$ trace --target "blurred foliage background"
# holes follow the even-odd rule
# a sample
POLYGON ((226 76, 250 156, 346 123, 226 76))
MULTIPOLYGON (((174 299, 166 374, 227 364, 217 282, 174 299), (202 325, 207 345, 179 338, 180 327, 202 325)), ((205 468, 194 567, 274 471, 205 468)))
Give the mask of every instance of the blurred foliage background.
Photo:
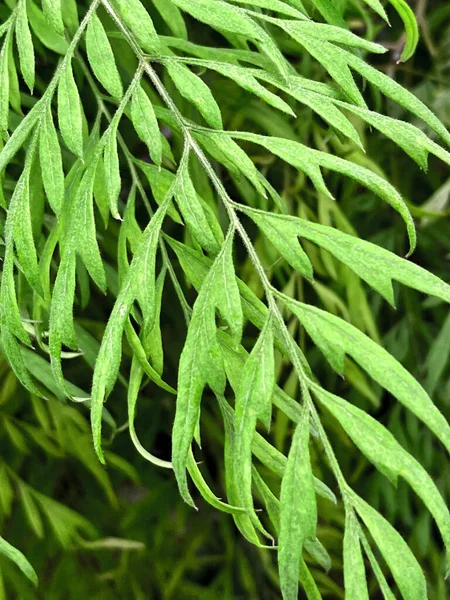
MULTIPOLYGON (((5 361, 0 356, 0 522, 2 535, 26 554, 38 573, 41 584, 37 592, 31 588, 13 565, 0 558, 0 599, 96 600, 270 599, 279 597, 274 553, 252 547, 238 534, 231 517, 217 512, 200 499, 198 514, 181 502, 173 477, 144 461, 132 447, 126 426, 126 378, 123 378, 107 402, 110 413, 106 471, 93 454, 87 406, 67 403, 55 387, 46 356, 28 352, 26 361, 31 370, 47 383, 47 402, 25 393, 5 361)), ((397 289, 397 311, 389 307, 325 251, 307 247, 317 274, 317 287, 303 289, 300 277, 290 274, 264 240, 255 241, 268 271, 278 286, 351 321, 372 337, 379 340, 426 388, 445 415, 450 418, 450 316, 442 302, 422 297, 410 289, 397 289)), ((412 260, 450 282, 450 176, 447 168, 432 157, 428 172, 422 172, 391 142, 355 119, 354 123, 365 138, 366 153, 350 142, 342 140, 305 106, 298 109, 296 122, 247 95, 231 82, 211 73, 204 74, 223 112, 226 129, 245 128, 302 141, 383 172, 407 200, 418 225, 419 243, 412 260)), ((447 127, 450 127, 450 4, 444 0, 413 1, 422 35, 416 56, 405 64, 396 64, 402 46, 402 27, 393 15, 391 29, 355 0, 340 3, 352 30, 385 44, 391 51, 377 59, 377 67, 406 86, 432 108, 447 127)), ((392 218, 392 211, 357 185, 339 177, 327 176, 337 203, 319 196, 301 175, 261 151, 252 158, 295 213, 356 233, 404 256, 407 250, 401 219, 392 218)), ((429 515, 402 481, 396 491, 359 453, 336 424, 323 415, 344 473, 355 490, 380 510, 405 536, 423 566, 430 586, 430 599, 444 600, 450 596, 443 574, 442 546, 429 515)), ((317 351, 304 344, 313 370, 326 388, 346 396, 380 420, 428 470, 446 499, 450 499, 450 465, 429 431, 417 419, 387 397, 349 360, 345 380, 332 373, 317 351)), ((83 356, 67 356, 64 370, 69 381, 88 391, 97 349, 114 297, 104 298, 83 284, 83 272, 80 270, 77 333, 84 352, 83 356)), ((144 446, 163 459, 169 456, 174 399, 149 383, 142 389, 136 426, 144 446)), ((327 573, 312 560, 311 566, 324 598, 343 599, 342 558, 343 513, 340 506, 322 499, 318 536, 331 554, 333 567, 327 573)), ((202 416, 203 472, 219 496, 223 489, 223 434, 219 409, 213 397, 204 396, 202 416)), ((177 362, 186 332, 182 313, 169 286, 161 303, 166 378, 169 383, 176 382, 177 362)), ((278 42, 301 73, 322 81, 325 78, 320 66, 279 34, 278 42)), ((270 440, 285 453, 291 438, 291 424, 281 412, 275 412, 270 440)), ((118 230, 114 222, 102 231, 102 250, 113 282, 118 230)), ((44 90, 55 66, 55 56, 42 45, 39 56, 39 87, 44 90)), ((409 118, 368 89, 366 91, 368 105, 390 116, 409 118)), ((239 274, 259 295, 262 293, 251 266, 242 252, 239 274)), ((295 376, 279 361, 279 380, 286 391, 296 396, 295 376)), ((121 131, 134 154, 146 161, 145 151, 129 128, 121 131)), ((312 456, 318 476, 333 488, 333 480, 318 453, 312 456)), ((213 32, 210 40, 203 39, 205 29, 190 22, 190 39, 217 46, 213 32)), ((244 182, 228 182, 226 172, 220 172, 227 184, 236 186, 250 205, 253 193, 244 182)), ((92 98, 92 119, 96 112, 91 90, 81 70, 76 75, 86 99, 92 98)), ((122 69, 131 59, 124 44, 116 39, 122 69)), ((205 199, 215 202, 208 182, 202 182, 205 199)), ((175 224, 169 234, 178 239, 184 233, 175 224)), ((245 333, 251 347, 255 332, 248 326, 245 333)), ((144 224, 148 216, 137 206, 138 219, 144 224)), ((174 255, 171 256, 181 281, 185 280, 174 255)), ((187 117, 192 109, 178 97, 187 117)), ((192 290, 185 286, 189 302, 196 297, 192 290)), ((0 6, 0 22, 8 11, 0 6)), ((129 364, 125 345, 125 374, 129 364)), ((166 31, 155 15, 159 31, 166 31)), ((200 169, 196 186, 202 186, 200 169)), ((86 2, 77 2, 81 13, 86 2)), ((5 189, 14 185, 6 179, 5 189)))

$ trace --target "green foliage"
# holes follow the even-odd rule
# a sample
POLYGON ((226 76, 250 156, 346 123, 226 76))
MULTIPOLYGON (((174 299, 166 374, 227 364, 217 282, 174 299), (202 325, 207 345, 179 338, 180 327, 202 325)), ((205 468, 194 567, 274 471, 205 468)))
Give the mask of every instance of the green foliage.
MULTIPOLYGON (((25 530, 43 541, 49 529, 60 548, 97 554, 117 549, 120 566, 106 560, 114 586, 94 597, 193 597, 235 598, 232 571, 239 568, 239 595, 296 600, 301 589, 309 600, 323 597, 370 598, 380 590, 386 599, 399 592, 405 600, 441 597, 447 564, 438 541, 428 557, 420 542, 431 544, 432 516, 448 553, 450 549, 450 515, 445 501, 449 483, 433 480, 433 443, 450 451, 450 425, 439 404, 449 386, 445 373, 450 351, 445 303, 450 302, 450 285, 443 280, 441 259, 420 265, 397 255, 421 248, 414 219, 419 219, 429 247, 438 240, 449 252, 448 237, 440 222, 448 204, 448 182, 424 174, 438 191, 421 208, 412 202, 416 192, 385 162, 397 146, 423 169, 449 167, 450 154, 437 139, 449 145, 448 116, 436 115, 415 94, 370 63, 387 52, 376 35, 389 15, 378 0, 350 3, 325 0, 94 0, 90 2, 9 0, 0 9, 0 163, 3 255, 0 302, 2 396, 0 431, 11 450, 0 464, 0 517, 11 524, 0 539, 7 584, 21 597, 37 597, 27 582, 16 576, 11 560, 34 585, 37 577, 27 558, 9 542, 25 530), (155 543, 139 560, 156 565, 154 582, 144 584, 134 572, 131 555, 145 552, 140 508, 129 508, 117 529, 105 536, 105 510, 98 498, 76 501, 77 511, 55 498, 58 484, 35 472, 25 480, 22 469, 40 451, 50 458, 48 469, 71 458, 97 483, 113 511, 119 511, 116 482, 140 483, 133 463, 138 455, 151 465, 138 467, 155 495, 141 505, 157 520, 155 543), (183 573, 199 563, 199 548, 212 543, 217 577, 182 584, 183 573), (197 505, 209 515, 207 505, 227 515, 221 523, 222 547, 210 538, 210 521, 188 511, 197 505), (175 561, 160 549, 183 526, 190 531, 175 561), (400 309, 402 316, 383 339, 385 302, 400 309), (410 357, 416 329, 429 354, 410 357), (184 502, 173 520, 174 481, 184 502), (254 580, 262 570, 269 583, 265 593, 254 580), (396 510, 400 496, 409 511, 403 522, 396 510), (433 580, 428 589, 423 567, 432 561, 433 580), (371 223, 378 214, 389 227, 378 232, 371 223), (420 315, 434 309, 430 331, 420 315), (418 512, 426 534, 415 527, 413 510, 418 512), (233 541, 233 523, 247 542, 233 541), (423 502, 419 509, 401 478, 423 502), (359 223, 368 241, 357 235, 352 223, 359 223), (347 27, 357 17, 366 29, 347 27), (376 145, 389 144, 388 151, 370 152, 376 145), (14 498, 25 519, 13 515, 14 498), (372 488, 358 484, 361 471, 372 488), (379 410, 382 403, 389 407, 388 419, 379 410), (423 302, 411 289, 432 297, 423 302), (129 431, 131 452, 124 440, 129 431), (206 468, 196 461, 206 456, 206 468)), ((404 0, 390 0, 389 16, 402 21, 406 34, 398 62, 410 60, 419 42, 415 14, 404 0)), ((49 597, 65 597, 64 570, 71 574, 80 566, 74 558, 53 581, 41 581, 49 597)), ((76 581, 73 597, 93 597, 97 589, 76 581)))

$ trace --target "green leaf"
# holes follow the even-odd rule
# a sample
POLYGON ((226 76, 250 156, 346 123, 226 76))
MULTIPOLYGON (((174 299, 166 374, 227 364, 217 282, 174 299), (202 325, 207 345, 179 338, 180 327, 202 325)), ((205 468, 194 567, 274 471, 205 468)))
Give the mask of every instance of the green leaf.
POLYGON ((101 444, 102 411, 104 402, 114 386, 119 371, 122 352, 122 337, 126 322, 136 296, 141 277, 141 273, 146 271, 149 260, 154 261, 161 227, 171 195, 163 206, 158 209, 143 233, 126 278, 123 283, 107 324, 96 362, 93 379, 91 406, 91 420, 95 450, 100 460, 104 462, 101 444))
POLYGON ((341 88, 348 98, 352 102, 359 106, 365 107, 365 102, 354 80, 351 72, 347 64, 346 57, 341 53, 340 48, 334 44, 310 34, 308 35, 303 34, 299 35, 296 31, 289 28, 288 31, 307 51, 312 56, 320 63, 341 88))
POLYGON ((62 35, 64 34, 64 27, 62 15, 62 0, 42 0, 42 5, 44 14, 46 18, 50 25, 54 28, 56 32, 62 35))
POLYGON ((361 75, 371 83, 385 95, 393 100, 429 125, 431 129, 437 133, 449 146, 450 144, 450 134, 446 128, 436 115, 428 108, 413 94, 390 77, 370 65, 360 58, 342 49, 340 50, 346 54, 347 62, 351 68, 356 70, 361 75))
POLYGON ((349 510, 346 515, 343 554, 344 566, 345 598, 349 600, 369 600, 369 595, 367 585, 365 568, 359 536, 357 519, 353 512, 349 510))
POLYGON ((240 501, 242 505, 253 518, 254 522, 258 522, 254 509, 251 490, 252 476, 252 442, 258 418, 262 421, 266 427, 270 427, 272 408, 272 397, 275 385, 275 370, 272 325, 270 317, 266 322, 256 343, 245 363, 242 370, 237 389, 236 390, 234 457, 234 464, 233 469, 236 487, 239 491, 240 501))
POLYGON ((386 428, 365 412, 342 399, 326 391, 314 384, 314 392, 322 404, 334 415, 351 439, 371 462, 395 484, 399 476, 403 477, 422 500, 435 519, 449 553, 450 553, 450 514, 442 497, 425 469, 407 452, 400 445, 386 428))
POLYGON ((123 89, 121 79, 116 64, 114 55, 109 40, 102 23, 95 13, 89 21, 86 33, 86 45, 88 60, 95 75, 99 81, 113 98, 121 99, 123 94, 123 89))
POLYGON ((260 29, 252 19, 246 15, 244 11, 219 0, 215 1, 213 10, 211 10, 211 0, 198 0, 194 3, 189 0, 171 0, 174 4, 198 20, 209 25, 214 28, 227 31, 256 40, 260 39, 260 29))
POLYGON ((128 408, 128 422, 131 439, 135 447, 141 456, 154 465, 164 468, 172 469, 172 464, 168 461, 163 460, 153 455, 144 448, 137 435, 135 428, 135 421, 136 405, 144 373, 138 361, 134 356, 132 363, 129 379, 129 383, 127 396, 128 408))
POLYGON ((431 140, 419 129, 409 123, 385 116, 369 110, 349 105, 335 100, 334 102, 364 119, 367 123, 380 131, 386 136, 393 140, 399 146, 423 169, 427 170, 428 154, 431 152, 450 165, 450 154, 440 146, 431 140))
POLYGON ((379 44, 367 40, 343 28, 307 20, 299 21, 277 19, 276 24, 287 32, 301 43, 305 36, 310 36, 316 39, 333 43, 337 43, 363 49, 369 52, 381 54, 386 53, 386 48, 379 44))
POLYGON ((21 503, 30 526, 38 538, 42 539, 44 535, 44 529, 42 519, 32 495, 31 488, 22 482, 19 482, 19 490, 21 503))
POLYGON ((148 147, 150 156, 156 165, 161 165, 162 159, 162 145, 159 127, 152 103, 145 92, 139 84, 132 97, 131 106, 131 116, 133 124, 139 137, 148 147))
POLYGON ((406 62, 415 52, 419 39, 419 31, 417 21, 413 11, 405 0, 388 0, 394 7, 401 18, 405 26, 406 37, 406 41, 400 60, 397 62, 406 62))
POLYGON ((29 149, 24 169, 17 183, 12 197, 10 202, 7 221, 5 227, 5 241, 7 249, 11 239, 13 240, 24 275, 37 294, 42 295, 43 293, 39 270, 35 245, 33 235, 30 205, 30 178, 31 166, 35 155, 36 141, 36 134, 29 149))
POLYGON ((284 219, 270 213, 265 213, 254 211, 248 211, 249 215, 286 260, 296 269, 309 280, 313 280, 313 268, 307 255, 299 243, 298 237, 299 235, 293 219, 288 217, 284 219))
POLYGON ((104 292, 106 291, 106 281, 104 267, 97 240, 94 212, 93 189, 95 177, 96 163, 95 159, 85 172, 79 185, 71 199, 70 211, 71 215, 70 231, 73 237, 72 242, 83 261, 91 277, 100 289, 104 292))
POLYGON ((380 514, 362 499, 353 494, 352 498, 356 509, 371 534, 390 569, 404 599, 409 600, 422 600, 427 597, 427 590, 426 581, 421 568, 415 557, 402 537, 380 514))
POLYGON ((337 372, 343 373, 345 354, 351 356, 371 377, 392 394, 430 428, 450 452, 450 426, 424 390, 411 374, 384 349, 352 325, 337 317, 312 306, 300 303, 285 297, 285 301, 330 363, 337 372))
POLYGON ((178 206, 185 221, 200 244, 209 252, 216 254, 220 249, 219 243, 216 239, 209 223, 204 209, 190 177, 188 163, 181 167, 175 195, 178 206))
POLYGON ((18 567, 31 582, 36 586, 38 585, 38 578, 33 568, 24 555, 17 549, 10 544, 2 537, 0 537, 0 553, 15 563, 18 567))
POLYGON ((0 153, 0 175, 4 170, 5 168, 17 152, 22 146, 25 141, 38 120, 41 117, 44 106, 43 99, 40 99, 34 106, 20 123, 8 140, 0 153))
POLYGON ((15 30, 16 36, 16 41, 19 53, 19 58, 22 75, 32 94, 35 80, 35 62, 34 49, 31 34, 28 23, 27 9, 25 0, 20 0, 17 13, 15 30))
MULTIPOLYGON (((45 17, 40 9, 36 5, 33 0, 27 0, 27 6, 29 22, 32 30, 36 36, 42 43, 45 46, 51 50, 63 56, 65 56, 69 47, 67 40, 63 36, 64 32, 63 29, 58 33, 54 26, 59 26, 63 27, 63 22, 59 23, 59 18, 56 12, 49 12, 45 17), (51 19, 56 22, 52 24, 49 19, 51 19)), ((64 4, 58 0, 46 0, 48 4, 60 4, 60 10, 64 8, 72 0, 64 0, 64 4)))
POLYGON ((281 14, 287 15, 292 17, 296 19, 306 19, 305 15, 294 7, 290 6, 289 3, 286 3, 280 0, 230 0, 240 4, 249 5, 253 7, 264 8, 268 10, 275 11, 281 14))
POLYGON ((195 132, 195 137, 199 142, 213 158, 222 164, 230 171, 237 176, 241 174, 245 176, 254 186, 261 195, 265 197, 266 193, 260 180, 259 173, 253 162, 249 157, 232 138, 218 132, 211 131, 207 132, 195 132))
POLYGON ((383 178, 366 168, 331 154, 309 148, 297 142, 281 138, 264 136, 251 133, 232 132, 233 137, 250 141, 260 145, 287 162, 305 173, 311 180, 317 190, 330 197, 332 197, 323 179, 321 168, 326 168, 348 176, 368 188, 399 212, 406 225, 410 242, 410 253, 414 250, 416 243, 416 232, 412 217, 406 204, 396 189, 383 178))
POLYGON ((151 0, 159 13, 176 38, 180 38, 184 40, 188 39, 187 29, 182 15, 180 11, 171 0, 151 0))
MULTIPOLYGON (((186 467, 191 445, 200 415, 201 398, 205 385, 209 384, 216 394, 222 395, 225 387, 221 353, 216 336, 215 307, 223 304, 222 274, 227 256, 227 245, 232 244, 233 236, 229 234, 224 245, 205 278, 194 306, 185 344, 180 359, 178 378, 178 394, 175 418, 172 435, 172 463, 181 495, 188 504, 194 505, 187 486, 186 467)), ((234 310, 228 312, 228 316, 234 314, 234 310)))
POLYGON ((50 105, 48 106, 41 119, 39 133, 39 155, 43 185, 50 205, 57 216, 60 214, 64 200, 64 174, 60 146, 56 130, 54 124, 50 105))
MULTIPOLYGON (((285 241, 289 240, 288 249, 295 258, 296 254, 294 250, 297 244, 297 237, 305 238, 325 249, 355 272, 387 300, 390 304, 394 305, 394 295, 392 285, 392 280, 398 281, 402 284, 430 295, 436 296, 450 303, 450 286, 434 275, 421 267, 392 253, 376 245, 328 226, 295 217, 267 213, 253 209, 243 208, 243 211, 253 219, 263 231, 270 227, 274 232, 278 232, 279 245, 284 245, 285 241), (291 237, 287 238, 288 232, 291 237)), ((294 267, 303 272, 294 262, 289 261, 294 267)), ((277 233, 272 236, 277 240, 277 233)))
POLYGON ((9 30, 0 52, 0 133, 3 134, 8 131, 9 115, 9 103, 10 91, 9 68, 8 69, 9 61, 9 55, 10 35, 9 30))
POLYGON ((202 80, 183 64, 170 60, 167 64, 167 69, 169 74, 180 94, 195 106, 206 120, 213 128, 222 129, 223 125, 220 109, 209 88, 202 80))
POLYGON ((123 21, 129 29, 143 50, 151 54, 158 54, 160 50, 160 42, 152 20, 147 11, 139 0, 115 0, 115 3, 118 7, 123 21))
POLYGON ((59 126, 63 139, 67 146, 76 156, 83 157, 83 137, 82 114, 81 102, 78 90, 73 74, 71 63, 69 60, 60 78, 58 88, 58 116, 59 126))
POLYGON ((118 209, 118 201, 122 185, 121 182, 120 167, 117 140, 117 127, 111 127, 105 133, 106 139, 103 157, 103 162, 105 177, 106 192, 109 199, 109 204, 111 213, 115 219, 121 219, 118 209))
POLYGON ((301 420, 296 428, 282 481, 280 497, 280 529, 278 545, 278 557, 281 588, 284 600, 296 600, 298 596, 299 567, 303 548, 306 538, 316 538, 317 510, 315 493, 309 453, 309 411, 304 407, 301 420))

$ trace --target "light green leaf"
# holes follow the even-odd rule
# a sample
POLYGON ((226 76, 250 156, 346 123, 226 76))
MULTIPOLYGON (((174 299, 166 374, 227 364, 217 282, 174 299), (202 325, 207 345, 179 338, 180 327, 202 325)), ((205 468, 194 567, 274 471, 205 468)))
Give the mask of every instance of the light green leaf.
POLYGON ((221 277, 228 244, 232 243, 232 235, 229 236, 205 278, 194 306, 185 344, 180 359, 178 377, 178 394, 175 418, 172 435, 172 462, 181 495, 188 504, 194 505, 187 486, 186 467, 191 445, 200 415, 201 398, 205 385, 209 384, 216 394, 223 395, 225 384, 221 354, 216 335, 215 308, 221 306, 223 290, 221 277))
POLYGON ((309 453, 309 411, 304 407, 301 420, 296 428, 281 485, 280 502, 280 529, 278 545, 278 557, 281 588, 284 600, 296 600, 298 596, 299 568, 303 548, 306 538, 316 538, 317 510, 315 493, 309 453))
POLYGON ((127 396, 128 410, 128 422, 131 439, 135 447, 141 456, 153 464, 162 468, 172 468, 172 464, 168 461, 163 460, 153 455, 144 448, 137 435, 135 428, 135 417, 137 401, 144 373, 137 359, 133 357, 129 380, 127 396))
POLYGON ((375 541, 381 553, 386 561, 405 600, 424 600, 427 596, 427 590, 426 581, 419 563, 400 534, 381 515, 362 499, 353 494, 353 501, 356 509, 375 541))
POLYGON ((210 125, 217 129, 223 129, 223 124, 220 109, 209 88, 202 80, 183 64, 172 61, 167 62, 167 69, 170 76, 181 95, 195 106, 210 125))
POLYGON ((22 146, 25 141, 38 120, 41 117, 44 105, 42 98, 34 106, 20 123, 8 140, 0 153, 0 175, 4 170, 5 168, 17 152, 22 146))
POLYGON ((357 519, 353 512, 349 510, 346 514, 345 530, 343 547, 344 569, 345 596, 346 600, 369 600, 369 595, 367 585, 365 568, 358 531, 357 519))
POLYGON ((139 137, 148 147, 150 156, 156 165, 161 165, 162 159, 162 148, 160 132, 158 122, 151 102, 147 95, 140 85, 138 85, 133 95, 131 103, 131 116, 133 124, 139 137))
POLYGON ((284 297, 290 309, 298 318, 315 343, 323 353, 334 369, 341 373, 344 369, 344 359, 346 354, 352 357, 371 377, 392 394, 430 428, 450 452, 450 426, 424 390, 411 374, 384 349, 352 325, 333 315, 312 306, 306 305, 284 297))
POLYGON ((405 26, 406 37, 406 41, 400 60, 397 62, 406 62, 415 52, 419 39, 419 33, 418 24, 414 12, 405 0, 388 0, 394 7, 401 18, 405 26))
POLYGON ((147 11, 139 0, 115 0, 115 3, 118 7, 123 21, 132 33, 143 50, 151 54, 157 54, 160 50, 160 42, 152 20, 147 11))
POLYGON ((342 399, 326 391, 314 384, 314 393, 340 423, 348 435, 370 461, 395 484, 398 477, 403 477, 422 500, 435 519, 444 541, 448 552, 450 552, 450 514, 442 497, 429 475, 421 465, 407 452, 400 445, 386 428, 365 412, 342 399))
POLYGON ((285 259, 296 269, 309 280, 313 280, 313 268, 307 255, 300 245, 298 238, 299 235, 293 219, 288 217, 284 219, 273 214, 254 211, 250 210, 248 213, 258 226, 260 230, 264 233, 285 259))
POLYGON ((360 58, 342 49, 340 51, 346 53, 346 59, 350 67, 355 70, 371 83, 385 95, 393 100, 429 125, 449 146, 450 144, 450 134, 438 117, 428 108, 413 94, 390 77, 379 70, 373 67, 360 58))
POLYGON ((100 460, 104 462, 101 446, 101 436, 102 410, 105 399, 111 391, 115 383, 119 371, 122 352, 122 337, 125 326, 134 301, 137 295, 137 287, 140 282, 142 270, 146 269, 149 261, 156 252, 160 231, 171 195, 157 211, 144 231, 130 266, 127 276, 122 285, 105 330, 94 370, 91 405, 91 420, 95 450, 100 460))
POLYGON ((103 163, 105 174, 105 178, 106 192, 109 199, 109 204, 111 212, 114 218, 120 220, 121 218, 118 209, 118 201, 121 189, 121 179, 117 140, 117 127, 112 127, 105 132, 106 140, 103 157, 103 163))
POLYGON ((376 43, 367 40, 343 28, 325 24, 317 23, 313 21, 303 20, 304 21, 283 20, 277 19, 276 24, 290 34, 294 39, 298 39, 302 43, 303 36, 310 36, 316 39, 333 43, 337 43, 363 49, 369 52, 381 54, 386 53, 386 48, 376 43))
POLYGON ((189 0, 171 0, 175 5, 187 12, 196 19, 211 26, 211 27, 244 36, 250 39, 259 40, 261 30, 251 18, 247 16, 245 12, 237 8, 219 0, 215 0, 213 11, 211 5, 211 0, 198 0, 194 3, 189 0))
POLYGON ((26 0, 20 0, 17 13, 15 30, 16 36, 16 41, 19 53, 19 58, 21 70, 24 80, 31 92, 33 92, 35 77, 35 60, 33 43, 29 26, 27 13, 26 0))
MULTIPOLYGON (((431 273, 417 265, 396 255, 389 251, 369 242, 342 232, 334 228, 295 217, 280 215, 244 208, 243 210, 261 227, 261 221, 280 232, 290 231, 292 236, 290 243, 295 247, 297 235, 307 239, 325 249, 355 272, 394 306, 394 299, 392 280, 398 281, 402 284, 427 294, 436 296, 450 303, 450 286, 431 273)), ((294 267, 300 270, 298 266, 294 267)))
POLYGON ((206 132, 195 132, 195 137, 211 156, 226 167, 229 171, 238 176, 242 174, 250 181, 261 195, 265 197, 266 193, 261 183, 258 171, 253 162, 249 157, 231 137, 214 131, 206 132))
POLYGON ((408 208, 404 201, 396 189, 383 178, 366 168, 331 154, 309 148, 297 142, 281 138, 264 136, 250 133, 232 132, 233 138, 248 140, 264 147, 290 164, 306 173, 313 183, 317 191, 321 192, 330 197, 330 193, 323 179, 321 168, 326 168, 345 175, 359 182, 371 190, 395 209, 402 217, 406 225, 410 242, 410 253, 415 248, 416 240, 415 226, 408 208))
POLYGON ((95 177, 96 163, 95 159, 85 172, 79 185, 71 199, 70 211, 71 213, 71 219, 70 230, 73 236, 72 242, 83 261, 91 277, 100 289, 104 292, 106 291, 106 281, 104 267, 97 240, 94 212, 93 189, 95 177))
POLYGON ((82 115, 81 101, 76 83, 74 78, 71 64, 69 60, 60 78, 58 88, 58 115, 59 127, 63 138, 67 146, 76 156, 83 157, 83 138, 82 115))
POLYGON ((284 14, 297 19, 306 19, 305 15, 294 7, 280 0, 229 0, 229 1, 254 7, 262 8, 284 14))
POLYGON ((42 0, 42 5, 44 14, 47 20, 57 33, 64 35, 64 27, 62 15, 62 0, 42 0))
POLYGON ((10 35, 9 30, 0 52, 0 133, 3 134, 8 131, 9 115, 9 100, 10 92, 9 69, 8 67, 9 63, 9 55, 10 35))
POLYGON ((33 568, 24 555, 17 549, 10 544, 2 537, 0 537, 0 553, 5 556, 9 559, 13 561, 29 580, 36 586, 38 585, 38 578, 33 568))
POLYGON ((381 0, 364 0, 365 3, 369 6, 380 16, 389 24, 389 20, 385 10, 383 6, 380 1, 381 0))
POLYGON ((95 13, 89 21, 86 33, 86 45, 88 60, 95 75, 99 81, 113 98, 121 99, 123 94, 123 89, 121 79, 116 64, 114 55, 109 40, 102 23, 95 13))
POLYGON ((233 262, 233 248, 232 239, 227 241, 224 252, 220 271, 218 275, 218 283, 221 287, 222 293, 218 295, 218 307, 222 317, 227 321, 233 341, 238 344, 242 339, 243 321, 243 316, 240 292, 237 283, 233 262))
POLYGON ((315 35, 297 34, 295 31, 287 30, 307 51, 312 56, 319 62, 342 89, 351 102, 359 106, 366 107, 365 102, 354 80, 351 72, 347 64, 346 57, 340 52, 340 48, 334 44, 322 39, 317 38, 315 35))
POLYGON ((233 469, 236 487, 239 491, 240 502, 252 517, 256 525, 258 520, 254 511, 251 489, 252 475, 252 442, 258 419, 262 421, 266 427, 270 427, 272 408, 272 397, 275 385, 275 370, 272 325, 270 317, 266 322, 256 343, 242 369, 238 385, 236 390, 234 457, 234 464, 233 469))
POLYGON ((314 0, 314 6, 319 12, 322 16, 329 24, 342 27, 346 27, 346 23, 339 12, 339 11, 335 6, 332 0, 314 0))
POLYGON ((364 119, 368 124, 374 127, 391 139, 407 153, 412 159, 416 161, 421 168, 427 170, 427 165, 428 153, 433 153, 449 165, 450 163, 450 154, 440 146, 431 140, 419 129, 412 124, 379 114, 375 112, 346 104, 335 100, 334 102, 364 119))
POLYGON ((60 214, 64 200, 64 174, 60 146, 56 130, 54 124, 50 104, 41 119, 39 134, 39 155, 43 185, 50 205, 57 216, 60 214))
POLYGON ((181 167, 175 195, 178 206, 185 221, 200 244, 209 252, 215 254, 221 249, 208 222, 205 211, 194 187, 189 172, 188 163, 181 167))

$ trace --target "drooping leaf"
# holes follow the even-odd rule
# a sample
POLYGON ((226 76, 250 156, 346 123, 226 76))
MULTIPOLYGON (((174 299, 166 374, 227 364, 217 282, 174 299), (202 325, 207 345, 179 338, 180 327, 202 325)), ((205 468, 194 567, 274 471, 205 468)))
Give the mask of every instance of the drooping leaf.
POLYGON ((22 75, 32 94, 35 80, 35 59, 33 43, 28 21, 26 0, 20 0, 16 20, 16 25, 15 29, 17 46, 18 47, 20 64, 22 75))
POLYGON ((118 201, 121 189, 121 180, 117 138, 117 129, 114 127, 109 129, 105 132, 106 140, 103 156, 103 164, 105 176, 106 193, 109 199, 109 204, 111 213, 115 219, 120 219, 120 215, 118 211, 118 201))
POLYGON ((185 40, 187 40, 188 36, 186 26, 182 14, 176 5, 170 0, 153 0, 153 3, 163 19, 172 32, 175 37, 185 40))
POLYGON ((133 124, 140 138, 148 147, 150 156, 156 165, 161 165, 162 159, 162 148, 160 132, 158 124, 152 104, 147 95, 140 85, 138 85, 133 95, 131 105, 131 115, 133 124))
POLYGON ((208 251, 215 254, 219 251, 220 247, 208 222, 206 214, 190 177, 188 166, 187 164, 181 169, 175 194, 176 199, 181 213, 188 226, 191 228, 192 232, 201 245, 208 251))
POLYGON ((252 209, 242 208, 258 225, 262 231, 273 231, 274 243, 286 249, 292 256, 290 263, 302 273, 304 273, 303 263, 297 264, 301 257, 297 250, 297 237, 305 238, 325 249, 345 264, 382 295, 390 303, 394 306, 394 298, 392 286, 392 280, 396 280, 405 285, 424 293, 436 296, 450 303, 450 286, 434 275, 412 262, 399 257, 393 253, 369 242, 342 232, 334 228, 295 217, 266 213, 252 209))
POLYGON ((142 4, 140 0, 115 0, 115 4, 118 6, 120 14, 125 24, 129 29, 141 47, 147 52, 151 54, 157 54, 160 49, 160 42, 152 20, 149 14, 142 4))
POLYGON ((344 571, 345 597, 349 600, 369 600, 364 561, 361 548, 356 517, 352 511, 348 511, 346 515, 344 541, 343 545, 344 571))
POLYGON ((71 63, 68 62, 60 78, 58 88, 58 118, 59 126, 63 139, 67 146, 76 156, 83 157, 83 138, 81 102, 78 90, 73 74, 71 63))
POLYGON ((7 557, 9 559, 13 561, 30 581, 37 587, 38 582, 38 578, 36 572, 21 551, 14 547, 10 544, 2 537, 0 537, 0 553, 7 557))
POLYGON ((395 8, 402 20, 405 26, 406 40, 404 48, 399 62, 406 62, 415 52, 419 39, 419 33, 418 24, 414 12, 405 0, 388 0, 395 8))
POLYGON ((220 109, 209 88, 200 77, 196 75, 184 65, 170 60, 167 65, 167 69, 170 76, 181 95, 195 106, 211 126, 217 129, 223 129, 223 124, 220 109))
POLYGON ((62 13, 62 0, 42 0, 42 5, 44 14, 47 20, 57 33, 62 34, 64 33, 64 27, 62 13))
POLYGON ((234 463, 233 472, 236 479, 236 487, 239 491, 242 506, 257 520, 254 512, 251 490, 252 474, 252 442, 258 418, 262 421, 266 427, 270 427, 272 408, 272 399, 275 383, 275 373, 272 325, 272 321, 269 317, 253 349, 246 361, 236 391, 234 457, 234 463))
POLYGON ((304 408, 301 420, 296 428, 282 481, 280 499, 280 530, 278 546, 278 555, 281 590, 285 600, 296 600, 298 596, 300 565, 303 548, 306 538, 315 538, 316 534, 317 518, 316 500, 309 454, 310 417, 308 409, 304 408))
POLYGON ((428 596, 425 577, 417 560, 400 534, 391 526, 387 520, 368 504, 354 494, 354 501, 356 509, 375 541, 381 553, 386 561, 405 600, 422 600, 428 596))
POLYGON ((52 115, 50 105, 45 112, 41 119, 39 134, 39 155, 43 184, 49 203, 56 215, 59 215, 64 201, 64 174, 60 146, 52 115))
POLYGON ((411 374, 383 348, 349 323, 320 309, 290 299, 286 299, 288 306, 296 315, 308 333, 323 353, 334 369, 341 373, 344 369, 344 359, 346 354, 352 357, 371 377, 392 394, 430 428, 450 452, 450 427, 446 420, 424 390, 411 374))
POLYGON ((106 90, 115 98, 121 99, 123 93, 123 89, 121 79, 118 72, 113 52, 103 25, 98 16, 94 14, 89 22, 86 33, 86 44, 88 59, 92 69, 96 77, 106 90))

